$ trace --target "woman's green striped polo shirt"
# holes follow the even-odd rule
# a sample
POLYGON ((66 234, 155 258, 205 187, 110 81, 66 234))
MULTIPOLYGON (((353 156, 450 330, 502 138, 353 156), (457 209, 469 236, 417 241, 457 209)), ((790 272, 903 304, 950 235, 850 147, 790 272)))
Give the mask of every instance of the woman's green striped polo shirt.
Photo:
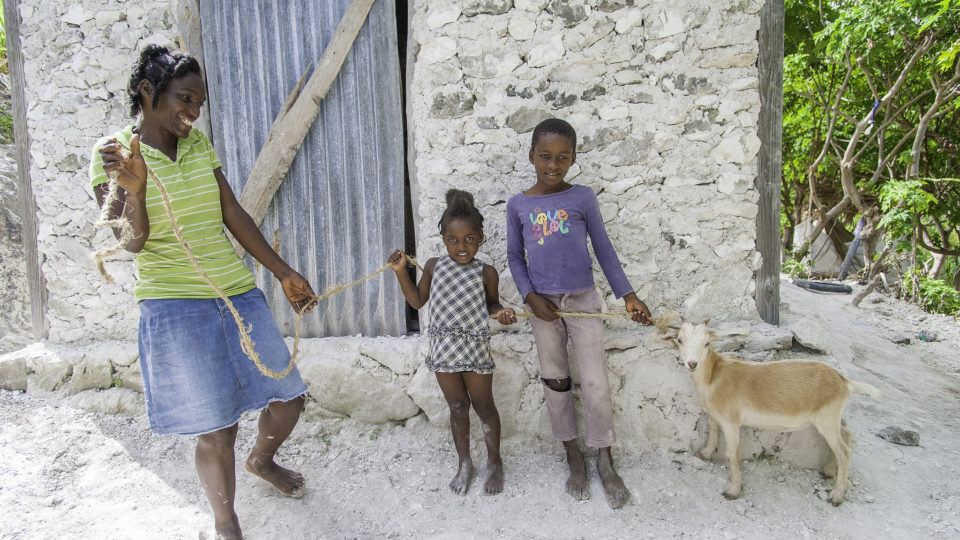
MULTIPOLYGON (((229 296, 250 291, 255 285, 254 277, 235 252, 226 234, 222 215, 219 188, 214 172, 221 165, 209 140, 198 129, 192 129, 188 137, 178 140, 177 159, 175 163, 161 152, 141 142, 141 152, 147 165, 163 183, 169 193, 174 214, 185 238, 208 276, 229 296)), ((163 205, 161 196, 152 179, 147 177, 146 206, 149 222, 149 236, 143 248, 137 255, 137 283, 135 290, 135 299, 212 298, 218 296, 195 270, 175 235, 163 205)), ((98 149, 106 142, 106 138, 97 142, 93 150, 89 172, 93 187, 109 181, 98 149)), ((112 136, 128 148, 133 134, 133 126, 128 126, 112 136)))

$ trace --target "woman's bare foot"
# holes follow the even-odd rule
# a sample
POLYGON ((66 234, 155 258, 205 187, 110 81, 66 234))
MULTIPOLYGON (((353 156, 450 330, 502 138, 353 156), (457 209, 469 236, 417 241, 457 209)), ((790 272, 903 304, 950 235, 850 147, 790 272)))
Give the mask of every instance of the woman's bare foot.
POLYGON ((245 469, 250 473, 261 478, 270 484, 282 495, 295 498, 303 497, 305 492, 304 483, 304 477, 298 472, 290 470, 278 465, 274 460, 255 457, 251 454, 245 462, 245 469))
POLYGON ((473 476, 473 467, 472 460, 468 459, 465 459, 460 461, 457 473, 449 484, 450 490, 459 495, 463 495, 467 493, 473 476))
POLYGON ((611 508, 618 509, 622 507, 629 500, 631 495, 620 476, 614 468, 610 447, 599 449, 597 465, 600 478, 606 494, 607 501, 611 508))
POLYGON ((566 491, 574 498, 581 501, 588 500, 590 496, 585 460, 576 439, 563 442, 566 452, 570 474, 566 482, 566 491))
POLYGON ((233 514, 231 520, 223 523, 215 522, 215 531, 216 533, 215 540, 242 540, 243 537, 236 514, 233 514))
POLYGON ((494 463, 488 462, 487 467, 487 478, 484 484, 484 492, 489 495, 500 494, 503 491, 504 477, 502 462, 496 462, 494 463))

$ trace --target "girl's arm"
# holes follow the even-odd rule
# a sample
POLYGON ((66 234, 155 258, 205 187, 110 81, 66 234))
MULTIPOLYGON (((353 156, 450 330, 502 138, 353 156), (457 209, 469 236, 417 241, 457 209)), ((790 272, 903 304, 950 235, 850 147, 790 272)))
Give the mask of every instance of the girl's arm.
POLYGON ((558 319, 554 313, 558 309, 553 303, 536 292, 530 279, 525 250, 522 224, 512 203, 512 198, 507 205, 507 251, 508 263, 512 276, 522 300, 529 305, 537 317, 546 321, 552 321, 558 319))
POLYGON ((253 220, 238 202, 220 167, 213 171, 219 186, 223 222, 243 248, 265 267, 269 269, 280 282, 286 297, 293 307, 298 311, 309 305, 315 295, 308 281, 290 267, 269 245, 253 220))
MULTIPOLYGON (((117 183, 119 187, 117 198, 111 205, 107 216, 112 220, 124 215, 133 229, 133 237, 123 246, 126 251, 136 253, 142 250, 149 236, 149 221, 145 203, 147 169, 139 147, 139 135, 135 135, 130 144, 131 155, 125 158, 122 153, 122 149, 115 139, 108 139, 106 143, 95 150, 91 170, 101 167, 105 173, 118 172, 117 183)), ((109 192, 109 183, 103 183, 95 186, 95 194, 98 204, 102 208, 109 192)), ((119 240, 123 234, 119 228, 113 227, 114 236, 119 240)))
POLYGON ((615 295, 624 299, 626 311, 633 313, 632 319, 643 324, 651 324, 651 314, 647 306, 637 297, 624 272, 614 247, 607 234, 599 209, 599 205, 595 195, 590 191, 584 205, 584 211, 587 230, 598 261, 615 295))
POLYGON ((497 271, 491 266, 485 264, 483 268, 483 277, 488 313, 497 319, 500 324, 507 325, 515 323, 516 319, 514 310, 510 308, 505 308, 500 304, 498 287, 499 279, 497 271))
POLYGON ((429 299, 432 276, 437 261, 436 257, 430 259, 425 263, 422 275, 418 284, 414 284, 407 270, 407 263, 405 255, 402 251, 398 249, 393 252, 388 260, 390 266, 394 271, 406 301, 415 309, 420 309, 426 304, 429 299))

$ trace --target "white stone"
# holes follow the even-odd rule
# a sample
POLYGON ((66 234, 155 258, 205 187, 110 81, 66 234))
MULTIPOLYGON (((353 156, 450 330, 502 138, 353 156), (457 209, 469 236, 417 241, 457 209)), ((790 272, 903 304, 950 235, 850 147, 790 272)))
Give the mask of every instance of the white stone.
POLYGON ((418 55, 418 62, 426 64, 431 64, 444 61, 453 57, 457 52, 457 42, 449 37, 443 36, 424 44, 421 48, 418 55))
POLYGON ((508 27, 509 35, 517 40, 522 41, 532 39, 536 30, 536 20, 535 16, 524 12, 516 12, 511 18, 508 27))
POLYGON ((806 317, 796 320, 790 321, 788 327, 792 332, 798 343, 806 347, 820 351, 826 354, 832 354, 832 347, 831 343, 834 341, 829 330, 823 324, 818 317, 806 317))
POLYGON ((119 372, 119 379, 123 388, 128 388, 138 392, 143 393, 143 384, 141 368, 139 363, 135 363, 119 372))
POLYGON ((456 21, 460 16, 462 12, 461 8, 456 5, 443 5, 431 10, 428 14, 426 19, 427 25, 430 29, 436 29, 448 24, 456 21))
POLYGON ((10 355, 4 355, 0 360, 0 388, 7 390, 26 390, 28 385, 28 371, 26 361, 22 358, 13 357, 10 355))
POLYGON ((624 34, 630 31, 635 26, 643 20, 643 11, 639 9, 632 9, 630 10, 626 10, 626 14, 618 18, 615 25, 615 31, 619 34, 624 34))
POLYGON ((390 370, 382 367, 366 366, 361 365, 359 343, 355 339, 329 338, 301 341, 303 353, 298 365, 301 375, 308 386, 314 399, 325 409, 365 422, 381 423, 393 420, 401 420, 414 416, 418 410, 390 370))
POLYGON ((619 71, 614 74, 614 78, 619 85, 629 85, 642 82, 646 78, 646 74, 638 68, 630 68, 619 71))
POLYGON ((133 390, 125 388, 111 388, 102 391, 96 390, 88 390, 71 396, 67 401, 71 406, 92 412, 103 414, 139 415, 144 413, 144 404, 141 396, 133 390))
POLYGON ((360 353, 373 359, 397 374, 413 374, 422 362, 420 355, 420 340, 416 338, 400 338, 381 337, 377 338, 364 338, 360 343, 360 353))
POLYGON ((560 82, 585 83, 594 81, 606 72, 606 66, 597 62, 587 61, 575 61, 577 62, 563 63, 549 73, 549 80, 560 82))
POLYGON ((658 45, 650 50, 650 55, 659 61, 663 61, 673 55, 678 49, 677 45, 671 41, 667 41, 658 45))
POLYGON ((514 0, 514 7, 521 10, 538 13, 543 10, 548 0, 514 0))
POLYGON ((407 392, 416 404, 426 415, 432 424, 439 426, 449 426, 449 410, 435 377, 425 366, 421 366, 417 371, 407 387, 407 392))
POLYGON ((542 67, 556 62, 563 58, 565 51, 561 33, 555 34, 547 41, 534 46, 526 56, 526 62, 531 67, 542 67))
MULTIPOLYGON (((751 67, 756 65, 757 61, 757 52, 737 52, 730 54, 704 54, 699 64, 703 68, 716 68, 721 69, 751 67)), ((716 49, 711 51, 724 51, 727 49, 716 49)))
POLYGON ((74 365, 71 377, 64 387, 67 394, 75 394, 85 390, 109 388, 113 384, 112 373, 112 367, 109 359, 95 358, 88 359, 84 358, 74 365))
POLYGON ((419 173, 438 175, 447 175, 453 172, 453 168, 448 160, 442 157, 430 157, 421 155, 417 160, 417 168, 419 173))
POLYGON ((106 106, 89 106, 78 111, 76 117, 77 125, 81 128, 87 128, 97 126, 102 124, 106 117, 106 106))
POLYGON ((729 163, 744 163, 754 158, 759 150, 759 139, 755 134, 736 131, 725 137, 711 152, 711 156, 718 164, 729 163))
POLYGON ((98 11, 95 16, 95 20, 98 27, 103 28, 111 26, 112 24, 121 20, 122 13, 120 11, 112 10, 105 10, 101 11, 98 11))
POLYGON ((62 21, 68 24, 78 26, 91 19, 92 15, 86 10, 82 4, 78 3, 71 4, 67 11, 62 17, 62 21))
POLYGON ((629 108, 625 103, 614 101, 597 110, 597 112, 600 118, 607 121, 611 120, 624 119, 630 117, 629 108))
POLYGON ((662 38, 678 34, 687 30, 687 24, 684 20, 683 14, 678 11, 661 11, 658 15, 656 20, 653 25, 653 37, 658 38, 662 38))

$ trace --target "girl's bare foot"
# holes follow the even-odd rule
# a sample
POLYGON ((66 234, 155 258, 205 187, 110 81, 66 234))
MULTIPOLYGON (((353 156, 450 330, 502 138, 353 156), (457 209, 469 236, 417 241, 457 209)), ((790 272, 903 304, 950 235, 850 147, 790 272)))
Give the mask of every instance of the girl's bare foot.
POLYGON ((500 494, 503 491, 504 477, 502 462, 496 462, 494 463, 488 462, 487 467, 487 478, 484 484, 484 492, 489 495, 500 494))
POLYGON ((629 500, 631 495, 620 476, 614 468, 610 447, 599 449, 597 464, 599 475, 606 494, 607 501, 611 508, 618 509, 622 507, 629 500))
POLYGON ((584 501, 590 499, 589 485, 584 457, 577 443, 576 439, 563 442, 566 451, 568 464, 570 472, 569 476, 566 482, 566 491, 573 497, 578 500, 584 501))
POLYGON ((457 473, 450 483, 449 486, 452 491, 459 495, 463 495, 467 493, 473 476, 473 467, 472 460, 468 459, 460 461, 457 473))
POLYGON ((263 479, 271 485, 282 495, 295 498, 303 497, 305 492, 304 485, 304 477, 299 473, 280 466, 272 459, 257 458, 252 455, 247 458, 244 467, 248 472, 263 479))

